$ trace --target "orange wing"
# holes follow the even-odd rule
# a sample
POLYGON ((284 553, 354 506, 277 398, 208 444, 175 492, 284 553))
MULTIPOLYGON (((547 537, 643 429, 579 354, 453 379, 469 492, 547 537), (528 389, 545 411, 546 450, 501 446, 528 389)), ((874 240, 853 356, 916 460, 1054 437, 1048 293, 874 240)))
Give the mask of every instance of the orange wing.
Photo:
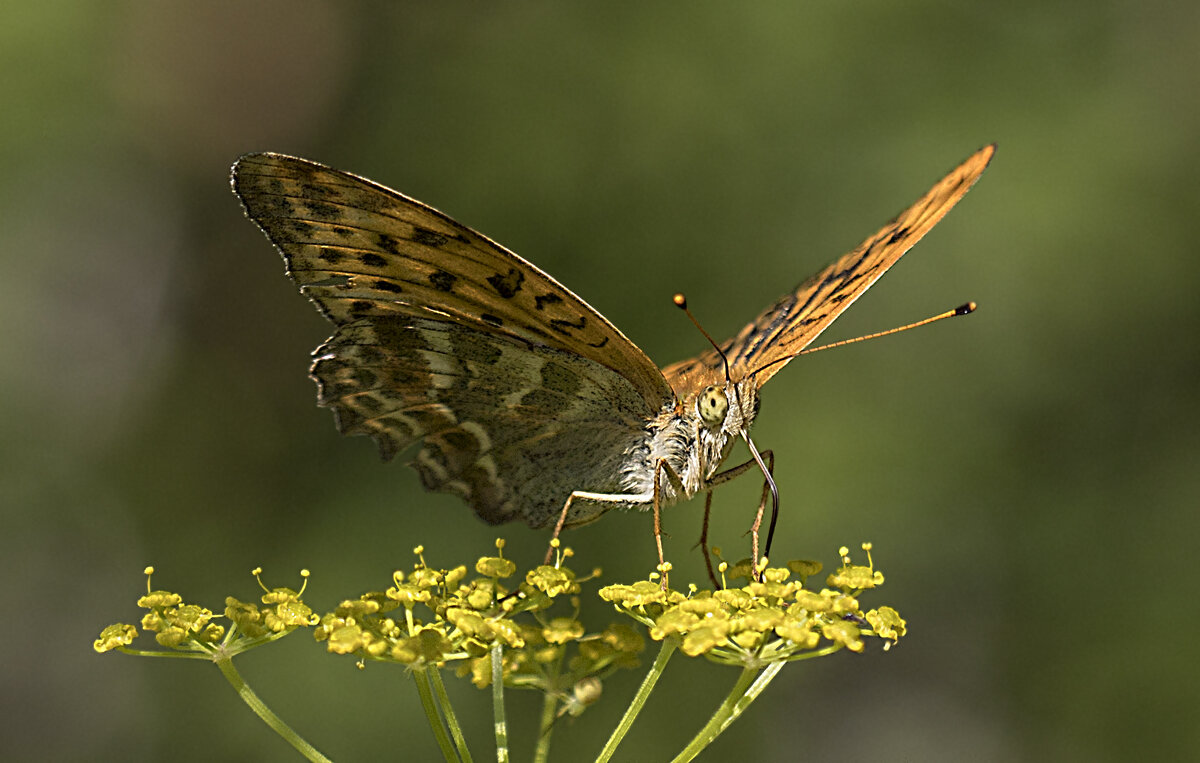
MULTIPOLYGON (((994 144, 982 148, 953 170, 920 199, 853 250, 808 279, 766 309, 733 338, 720 344, 728 358, 732 377, 737 381, 768 364, 796 354, 813 342, 827 327, 932 228, 968 191, 986 168, 995 150, 994 144)), ((724 381, 723 363, 713 349, 696 357, 667 366, 662 372, 681 399, 689 392, 724 381)), ((757 381, 759 387, 788 363, 782 360, 758 372, 757 381)))

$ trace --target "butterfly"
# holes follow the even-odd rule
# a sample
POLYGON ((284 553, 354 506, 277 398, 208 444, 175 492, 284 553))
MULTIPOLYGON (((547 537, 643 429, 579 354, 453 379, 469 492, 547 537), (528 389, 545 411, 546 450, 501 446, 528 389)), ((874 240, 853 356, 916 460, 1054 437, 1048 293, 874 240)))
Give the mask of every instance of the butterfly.
POLYGON ((247 154, 233 165, 231 182, 247 213, 282 254, 288 274, 336 330, 312 355, 319 405, 332 409, 342 434, 372 436, 385 460, 418 445, 411 464, 426 489, 459 495, 488 523, 520 520, 535 528, 582 526, 615 507, 656 508, 707 491, 733 471, 718 472, 737 440, 746 441, 768 480, 768 474, 748 431, 759 411, 759 388, 807 346, 952 208, 980 177, 995 151, 990 144, 969 157, 910 207, 854 249, 779 298, 735 336, 692 358, 661 369, 599 312, 536 266, 433 208, 369 180, 304 159, 273 153, 247 154))

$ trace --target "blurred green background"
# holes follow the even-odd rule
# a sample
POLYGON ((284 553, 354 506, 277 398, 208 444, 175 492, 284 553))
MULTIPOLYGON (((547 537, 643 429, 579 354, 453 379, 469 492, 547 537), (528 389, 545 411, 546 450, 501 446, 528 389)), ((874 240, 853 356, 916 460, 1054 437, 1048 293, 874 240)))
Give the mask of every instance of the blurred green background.
MULTIPOLYGON (((1175 597, 1194 589, 1200 469, 1195 232, 1200 164, 1200 3, 1140 1, 972 3, 353 3, 8 2, 0 12, 0 223, 2 251, 0 391, 5 636, 0 758, 23 759, 293 760, 293 756, 202 663, 94 655, 90 642, 108 622, 136 620, 143 565, 157 565, 155 584, 220 609, 225 595, 254 596, 249 569, 262 564, 272 585, 294 585, 299 567, 314 571, 306 598, 319 610, 386 582, 423 542, 432 564, 471 562, 502 532, 519 561, 534 562, 546 536, 518 526, 487 528, 452 496, 423 494, 411 470, 380 463, 369 440, 340 438, 306 375, 309 353, 330 330, 283 275, 281 262, 229 193, 228 166, 243 152, 269 150, 298 154, 367 176, 431 204, 524 255, 579 293, 663 365, 706 346, 669 300, 680 289, 712 333, 727 337, 776 296, 864 238, 979 146, 997 140, 1000 151, 973 193, 824 337, 831 340, 891 327, 975 299, 981 308, 970 318, 796 361, 767 386, 755 440, 775 452, 784 508, 776 555, 834 560, 837 546, 870 540, 889 584, 871 602, 895 604, 911 629, 899 649, 791 666, 709 752, 709 759, 1077 760, 1186 759, 1200 746, 1200 669, 1185 642, 1200 624, 1197 607, 1175 597)), ((437 758, 411 685, 399 668, 358 670, 299 635, 238 662, 263 699, 335 760, 437 758)), ((618 759, 665 760, 696 731, 735 678, 733 671, 678 657, 618 759)), ((617 513, 568 537, 581 571, 600 564, 608 581, 634 581, 654 564, 649 516, 617 513)), ((608 680, 603 702, 555 733, 556 760, 591 759, 637 685, 635 673, 608 680)), ((703 501, 674 507, 665 518, 678 583, 704 580, 695 542, 703 501)), ((714 540, 740 554, 757 480, 718 491, 714 540)), ((489 758, 489 696, 452 682, 479 759, 489 758)), ((536 698, 514 697, 509 711, 518 760, 531 748, 536 698)), ((597 628, 617 615, 590 600, 584 614, 597 628)))

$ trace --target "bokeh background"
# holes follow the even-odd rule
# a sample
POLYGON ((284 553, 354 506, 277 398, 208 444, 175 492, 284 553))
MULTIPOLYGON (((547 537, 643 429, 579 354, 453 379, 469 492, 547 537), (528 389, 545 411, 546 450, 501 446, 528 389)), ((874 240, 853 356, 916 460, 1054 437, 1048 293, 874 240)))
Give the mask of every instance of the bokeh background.
MULTIPOLYGON (((755 439, 775 451, 784 508, 777 553, 835 563, 837 546, 870 540, 889 582, 873 601, 898 606, 912 633, 899 649, 791 666, 709 752, 711 759, 1075 760, 1186 759, 1200 746, 1200 668, 1193 652, 1200 473, 1197 205, 1200 164, 1200 4, 1153 1, 962 3, 367 3, 292 1, 6 3, 0 11, 0 257, 0 420, 4 642, 0 758, 27 759, 291 760, 293 756, 202 663, 94 655, 90 642, 108 622, 136 620, 143 565, 157 565, 156 584, 219 609, 226 595, 254 596, 250 568, 262 564, 272 585, 294 584, 299 567, 314 570, 307 597, 319 610, 386 582, 423 542, 433 564, 469 563, 503 533, 520 562, 534 562, 546 537, 522 527, 487 528, 453 497, 423 494, 412 471, 379 461, 369 440, 340 438, 306 375, 309 354, 330 329, 284 277, 280 261, 228 191, 228 165, 248 150, 291 152, 365 175, 432 204, 529 258, 587 299, 663 365, 706 346, 669 300, 680 289, 712 333, 728 336, 779 294, 861 240, 984 142, 1000 143, 992 168, 953 213, 825 336, 831 340, 891 327, 975 299, 976 316, 797 361, 768 385, 755 439)), ((360 673, 300 635, 238 661, 245 675, 272 707, 335 760, 438 757, 403 671, 378 665, 360 673)), ((619 759, 666 760, 696 731, 735 678, 732 670, 677 657, 619 759)), ((570 536, 580 570, 601 565, 608 581, 640 579, 655 562, 647 515, 615 514, 570 536)), ((555 733, 556 760, 592 759, 640 680, 632 672, 607 681, 604 701, 555 733)), ((666 515, 677 582, 704 581, 695 542, 703 503, 697 500, 666 515)), ((715 541, 741 550, 756 480, 717 492, 715 541)), ((451 682, 479 758, 490 757, 488 694, 451 682)), ((532 748, 536 698, 514 696, 509 710, 518 760, 532 748)), ((590 600, 583 615, 600 626, 616 615, 590 600)))

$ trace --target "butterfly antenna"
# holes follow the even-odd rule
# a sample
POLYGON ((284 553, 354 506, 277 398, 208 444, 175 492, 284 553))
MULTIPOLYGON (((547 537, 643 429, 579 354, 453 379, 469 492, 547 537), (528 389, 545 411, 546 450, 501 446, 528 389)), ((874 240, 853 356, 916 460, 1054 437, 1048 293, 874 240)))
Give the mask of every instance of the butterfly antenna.
POLYGON ((726 381, 731 381, 730 370, 728 359, 725 353, 718 345, 712 337, 703 327, 691 312, 688 307, 686 298, 683 293, 676 293, 673 297, 673 301, 675 305, 684 311, 687 316, 701 333, 710 343, 722 360, 723 364, 726 381))
POLYGON ((774 360, 754 370, 750 375, 755 374, 777 364, 785 363, 796 357, 882 337, 906 331, 950 318, 966 315, 976 311, 977 305, 974 301, 961 305, 956 308, 916 322, 887 330, 840 341, 812 348, 807 348, 798 352, 774 360))

